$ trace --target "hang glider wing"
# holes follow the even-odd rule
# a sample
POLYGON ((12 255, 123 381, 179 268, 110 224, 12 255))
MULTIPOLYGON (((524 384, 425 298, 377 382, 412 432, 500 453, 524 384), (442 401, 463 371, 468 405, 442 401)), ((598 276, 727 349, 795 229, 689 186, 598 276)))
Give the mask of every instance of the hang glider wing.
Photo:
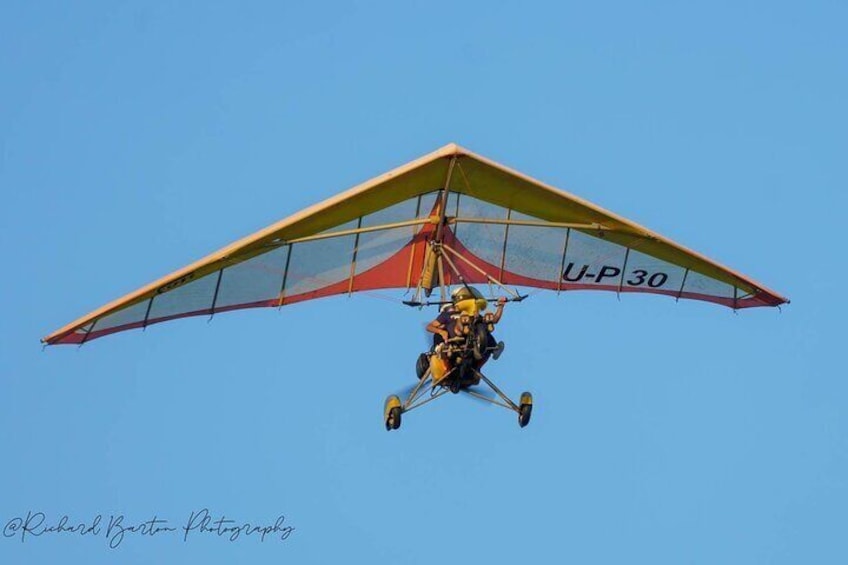
POLYGON ((45 344, 80 344, 110 334, 183 317, 214 314, 251 307, 277 307, 325 296, 376 289, 397 288, 429 291, 439 284, 498 282, 503 284, 566 291, 584 289, 662 294, 676 298, 703 300, 731 307, 777 306, 789 301, 755 282, 634 223, 452 144, 257 232, 97 310, 43 338, 45 344), (438 270, 433 253, 437 245, 439 260, 438 270))

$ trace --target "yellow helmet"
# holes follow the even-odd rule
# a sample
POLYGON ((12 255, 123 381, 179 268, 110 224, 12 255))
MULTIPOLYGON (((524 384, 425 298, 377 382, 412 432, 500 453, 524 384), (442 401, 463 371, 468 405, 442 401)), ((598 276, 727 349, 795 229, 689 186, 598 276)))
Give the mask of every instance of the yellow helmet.
POLYGON ((461 311, 466 314, 475 315, 479 312, 485 310, 487 306, 487 302, 481 293, 474 288, 469 286, 464 285, 458 287, 452 291, 451 296, 454 305, 461 311))

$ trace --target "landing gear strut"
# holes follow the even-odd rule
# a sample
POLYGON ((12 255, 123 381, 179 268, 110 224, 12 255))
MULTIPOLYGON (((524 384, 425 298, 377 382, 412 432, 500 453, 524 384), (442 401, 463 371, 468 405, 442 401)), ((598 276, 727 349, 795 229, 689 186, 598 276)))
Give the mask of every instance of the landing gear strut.
POLYGON ((395 430, 400 427, 402 414, 424 405, 449 392, 456 394, 462 392, 479 399, 517 413, 519 426, 523 428, 528 425, 531 417, 533 405, 533 398, 531 393, 527 392, 522 393, 517 404, 508 397, 490 380, 476 369, 468 369, 469 373, 466 377, 461 376, 458 366, 452 370, 436 383, 429 368, 425 370, 419 381, 406 398, 402 400, 396 395, 392 395, 387 398, 384 408, 384 420, 387 431, 395 430), (496 397, 485 395, 476 390, 477 384, 486 385, 495 393, 496 397))

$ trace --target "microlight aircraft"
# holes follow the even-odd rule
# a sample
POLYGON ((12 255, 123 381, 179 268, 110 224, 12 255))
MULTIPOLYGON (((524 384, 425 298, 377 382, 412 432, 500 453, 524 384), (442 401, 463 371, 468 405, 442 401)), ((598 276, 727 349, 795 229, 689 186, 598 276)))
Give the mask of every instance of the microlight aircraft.
POLYGON ((218 314, 238 309, 283 306, 327 296, 379 289, 397 289, 403 304, 418 308, 449 304, 451 289, 466 288, 465 304, 455 303, 459 334, 435 354, 444 362, 434 377, 434 356, 425 353, 417 363, 418 382, 404 400, 393 394, 385 402, 383 418, 387 429, 398 429, 403 414, 446 393, 466 392, 516 412, 521 427, 529 422, 533 397, 525 391, 515 403, 479 371, 485 359, 503 349, 489 338, 495 322, 486 308, 495 295, 515 303, 527 297, 518 288, 546 289, 553 291, 595 290, 619 293, 645 293, 710 302, 734 309, 780 306, 789 300, 750 279, 622 217, 453 144, 449 145, 284 219, 106 305, 41 339, 45 345, 82 344, 112 334, 185 317, 218 314), (498 398, 482 395, 474 389, 481 384, 488 385, 498 398), (470 284, 489 288, 489 300, 470 284))

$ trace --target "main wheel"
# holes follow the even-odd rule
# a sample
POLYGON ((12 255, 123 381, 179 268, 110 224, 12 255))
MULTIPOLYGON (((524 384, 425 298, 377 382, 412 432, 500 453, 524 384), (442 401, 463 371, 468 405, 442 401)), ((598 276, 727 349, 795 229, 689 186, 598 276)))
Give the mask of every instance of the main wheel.
POLYGON ((429 369, 430 367, 430 357, 425 353, 421 353, 418 358, 416 364, 416 373, 419 380, 421 380, 429 369))
POLYGON ((384 408, 384 420, 387 431, 395 430, 399 428, 401 424, 402 405, 398 396, 394 395, 390 395, 386 400, 384 408))
POLYGON ((527 392, 523 392, 520 398, 520 402, 518 420, 520 427, 525 427, 529 422, 532 414, 533 402, 531 393, 527 392))
POLYGON ((386 422, 387 430, 395 430, 399 428, 401 424, 401 412, 399 407, 395 407, 390 410, 390 414, 386 422))

